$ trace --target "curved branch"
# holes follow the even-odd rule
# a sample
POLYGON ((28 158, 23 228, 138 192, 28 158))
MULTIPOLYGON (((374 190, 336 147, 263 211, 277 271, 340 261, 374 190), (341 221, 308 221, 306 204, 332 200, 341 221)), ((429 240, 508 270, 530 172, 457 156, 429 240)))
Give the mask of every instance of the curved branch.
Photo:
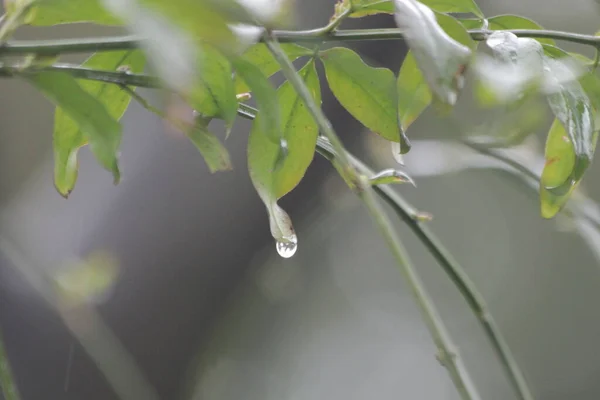
MULTIPOLYGON (((133 36, 118 37, 27 41, 10 41, 0 47, 0 55, 38 54, 42 55, 123 50, 138 48, 143 38, 133 36)), ((325 27, 317 29, 302 31, 272 31, 279 42, 310 43, 341 41, 388 40, 399 40, 403 38, 402 30, 392 28, 388 29, 340 30, 333 29, 334 25, 330 24, 325 27)), ((598 36, 551 30, 538 30, 515 29, 506 31, 521 37, 544 38, 559 40, 592 46, 596 48, 600 48, 600 37, 598 36)), ((492 31, 477 29, 468 31, 473 39, 479 41, 484 41, 492 31)))

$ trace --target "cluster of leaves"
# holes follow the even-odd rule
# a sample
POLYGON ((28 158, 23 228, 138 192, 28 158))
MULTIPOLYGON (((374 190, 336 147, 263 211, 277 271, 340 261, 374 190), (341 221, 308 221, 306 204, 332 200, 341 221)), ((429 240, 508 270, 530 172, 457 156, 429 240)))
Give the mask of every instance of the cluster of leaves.
MULTIPOLYGON (((593 156, 596 137, 595 121, 600 103, 600 86, 589 59, 562 51, 551 39, 519 38, 506 30, 542 28, 535 22, 519 16, 505 15, 486 18, 473 0, 341 0, 336 6, 333 21, 382 13, 393 14, 410 50, 398 72, 368 65, 351 49, 340 47, 321 49, 286 43, 281 46, 291 60, 305 59, 299 72, 315 103, 321 104, 321 89, 315 63, 323 63, 328 86, 341 104, 369 130, 394 143, 401 154, 411 150, 405 132, 430 104, 445 114, 456 104, 470 70, 476 82, 476 97, 484 107, 499 107, 509 113, 524 106, 534 97, 545 96, 556 119, 548 134, 545 165, 540 186, 543 217, 555 216, 580 181, 593 156), (485 47, 474 41, 468 29, 483 30, 487 38, 485 47)), ((81 67, 94 70, 136 75, 144 71, 147 58, 159 75, 166 90, 179 94, 195 112, 195 124, 177 123, 199 149, 211 171, 231 169, 231 162, 223 143, 208 129, 211 119, 223 119, 229 133, 243 98, 250 92, 259 109, 248 139, 248 167, 253 183, 269 211, 272 234, 281 243, 296 243, 293 227, 286 213, 276 203, 299 183, 314 156, 319 130, 304 101, 287 81, 276 90, 268 78, 281 68, 260 37, 266 32, 290 24, 289 1, 214 0, 5 0, 12 27, 24 24, 40 26, 84 22, 106 25, 122 25, 144 38, 139 49, 101 52, 92 55, 81 67)), ((107 82, 77 80, 67 71, 46 68, 47 60, 32 58, 22 68, 21 75, 56 105, 54 132, 55 185, 64 197, 73 190, 78 174, 77 151, 87 144, 99 162, 119 182, 118 151, 122 133, 119 121, 133 97, 140 99, 132 88, 107 82)), ((323 31, 313 38, 319 44, 330 32, 323 31)))

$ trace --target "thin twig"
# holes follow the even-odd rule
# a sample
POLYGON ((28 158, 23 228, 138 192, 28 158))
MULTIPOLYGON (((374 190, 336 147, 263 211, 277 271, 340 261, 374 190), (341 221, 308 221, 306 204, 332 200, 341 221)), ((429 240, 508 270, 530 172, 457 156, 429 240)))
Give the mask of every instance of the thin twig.
MULTIPOLYGON (((47 55, 125 50, 139 48, 143 38, 129 35, 128 36, 95 38, 44 40, 27 41, 23 40, 10 41, 0 47, 0 55, 38 54, 47 55)), ((401 30, 393 28, 379 29, 366 29, 328 30, 329 25, 326 27, 312 30, 300 31, 273 31, 272 35, 276 37, 279 42, 309 43, 376 40, 403 40, 403 34, 401 30)), ((551 30, 539 30, 513 29, 504 31, 512 33, 520 37, 545 38, 559 40, 592 46, 596 48, 600 47, 600 37, 598 36, 551 30)), ((480 29, 468 30, 473 39, 479 41, 486 40, 491 31, 480 29)))
MULTIPOLYGON (((492 345, 515 389, 522 399, 533 399, 525 378, 501 332, 493 318, 484 299, 462 266, 453 258, 451 254, 442 244, 435 234, 419 218, 420 213, 392 188, 388 185, 374 186, 374 190, 389 204, 394 211, 409 227, 417 237, 427 248, 455 285, 475 315, 492 345)), ((320 136, 317 142, 317 151, 324 157, 332 162, 336 161, 336 152, 328 141, 320 136)), ((347 153, 350 160, 359 173, 369 176, 374 172, 352 155, 347 153)), ((241 103, 237 114, 247 119, 253 119, 258 110, 241 103)), ((531 171, 523 170, 530 175, 531 171)), ((520 166, 517 162, 515 167, 520 166)))
POLYGON ((0 388, 4 398, 4 400, 20 400, 20 395, 14 377, 6 351, 4 343, 1 332, 0 333, 0 388))
POLYGON ((358 175, 343 146, 323 112, 313 99, 301 78, 274 37, 267 35, 265 41, 274 57, 278 62, 284 75, 302 99, 318 125, 322 134, 329 140, 336 153, 335 158, 336 162, 340 164, 347 178, 356 184, 356 192, 362 200, 379 229, 407 282, 417 303, 420 308, 428 328, 438 349, 438 358, 448 371, 450 376, 462 398, 466 400, 473 400, 480 399, 477 391, 469 376, 445 327, 434 304, 406 254, 406 251, 384 211, 373 195, 372 189, 364 175, 358 175))

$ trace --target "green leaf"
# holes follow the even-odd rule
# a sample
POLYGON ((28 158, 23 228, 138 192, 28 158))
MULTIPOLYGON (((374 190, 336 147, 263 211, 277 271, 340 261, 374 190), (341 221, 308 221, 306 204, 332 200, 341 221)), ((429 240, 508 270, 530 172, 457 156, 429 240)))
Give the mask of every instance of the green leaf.
POLYGON ((410 176, 403 172, 393 169, 386 169, 375 174, 369 178, 369 183, 374 186, 377 185, 393 184, 404 183, 410 183, 415 185, 414 181, 410 176))
POLYGON ((471 40, 463 26, 459 22, 448 16, 438 14, 436 20, 436 14, 426 6, 414 0, 396 0, 396 10, 395 17, 398 27, 403 30, 405 39, 425 79, 438 102, 447 105, 454 105, 464 84, 464 71, 471 58, 471 51, 469 47, 456 40, 446 32, 446 28, 456 36, 460 36, 462 41, 468 42, 471 40), (444 29, 440 24, 446 25, 444 29))
POLYGON ((544 218, 552 218, 562 209, 571 193, 575 189, 577 182, 570 183, 570 177, 574 168, 576 159, 572 143, 568 137, 563 125, 556 119, 553 123, 548 135, 546 143, 545 156, 546 161, 540 181, 540 189, 541 213, 544 218), (546 188, 550 187, 559 187, 565 184, 567 181, 567 191, 562 193, 556 193, 546 188))
POLYGON ((570 195, 579 183, 592 160, 594 154, 597 138, 597 133, 595 129, 595 121, 592 104, 579 83, 575 81, 566 83, 559 83, 560 90, 547 96, 549 105, 556 118, 547 139, 545 156, 546 162, 540 183, 540 192, 542 207, 542 217, 551 218, 563 207, 570 195))
POLYGON ((123 22, 104 7, 101 0, 42 0, 37 2, 32 11, 31 18, 28 22, 32 25, 39 26, 49 26, 61 24, 87 22, 102 25, 122 25, 123 22))
MULTIPOLYGON (((77 155, 79 148, 87 144, 89 139, 88 135, 82 131, 77 121, 70 117, 61 107, 57 107, 55 114, 54 131, 54 157, 55 161, 54 174, 55 185, 60 194, 67 197, 75 185, 78 173, 78 166, 77 155)), ((122 117, 130 102, 131 98, 129 94, 118 86, 112 84, 85 80, 80 82, 80 87, 96 98, 106 109, 112 118, 118 120, 122 117)), ((82 66, 88 68, 93 69, 114 71, 120 67, 127 66, 128 70, 134 73, 139 73, 143 72, 145 61, 144 53, 139 50, 122 51, 98 53, 90 57, 82 66)))
POLYGON ((449 37, 459 43, 464 45, 473 51, 477 47, 477 43, 473 40, 468 32, 458 19, 448 15, 436 12, 435 14, 436 20, 439 25, 449 37))
POLYGON ((261 125, 258 129, 274 143, 279 144, 282 137, 281 127, 279 106, 277 94, 272 85, 257 66, 241 58, 234 61, 235 70, 251 89, 258 106, 261 111, 261 118, 254 122, 261 125))
MULTIPOLYGON (((324 64, 327 80, 331 91, 348 112, 372 131, 391 141, 399 142, 401 138, 401 130, 398 117, 398 97, 395 87, 395 76, 390 70, 383 68, 376 68, 366 65, 358 54, 349 49, 337 47, 321 52, 321 58, 324 64)), ((408 151, 408 146, 402 150, 408 151)))
MULTIPOLYGON (((299 97, 289 82, 285 82, 277 91, 280 106, 283 135, 289 146, 288 156, 280 162, 279 168, 274 169, 280 154, 280 147, 272 142, 262 130, 260 120, 260 111, 250 133, 248 145, 248 165, 251 179, 259 195, 266 206, 269 213, 271 232, 274 238, 281 242, 291 243, 296 239, 289 216, 277 204, 277 200, 290 191, 300 182, 313 159, 318 135, 318 127, 304 103, 299 97)), ((317 104, 321 103, 320 83, 313 60, 303 67, 299 72, 317 104)))
MULTIPOLYGON (((442 13, 471 13, 481 18, 484 18, 483 14, 477 5, 473 0, 421 0, 420 2, 431 8, 433 10, 442 13)), ((386 13, 390 14, 394 13, 394 2, 390 0, 352 0, 351 2, 355 11, 349 16, 355 18, 380 13, 386 13)))
MULTIPOLYGON (((39 90, 77 124, 84 137, 89 143, 92 151, 101 165, 112 172, 115 183, 119 183, 120 175, 117 159, 117 153, 121 138, 121 127, 118 121, 110 115, 105 106, 95 97, 85 90, 68 74, 61 72, 49 71, 27 76, 25 78, 39 90)), ((73 179, 73 160, 69 157, 66 168, 71 172, 67 177, 68 181, 73 179)), ((54 145, 61 148, 70 146, 71 142, 63 144, 60 140, 64 138, 59 134, 59 143, 54 145)), ((67 195, 69 191, 59 190, 63 195, 67 195)))
POLYGON ((401 127, 406 130, 430 104, 432 100, 431 92, 421 72, 416 63, 413 53, 409 50, 402 64, 397 81, 398 99, 398 110, 400 118, 401 127))
MULTIPOLYGON (((255 65, 265 76, 269 77, 281 69, 278 64, 264 43, 258 43, 246 51, 242 56, 246 61, 255 65)), ((313 55, 313 51, 304 47, 291 43, 282 43, 280 45, 291 61, 303 56, 313 55)), ((235 80, 236 94, 247 92, 250 90, 248 86, 241 77, 236 76, 235 80)))
POLYGON ((458 18, 457 21, 462 24, 464 28, 468 30, 475 29, 482 29, 485 21, 481 19, 477 18, 458 18))
POLYGON ((190 106, 204 117, 216 117, 225 120, 228 130, 232 125, 237 113, 237 101, 234 84, 232 67, 230 62, 218 51, 210 46, 206 45, 202 47, 203 55, 202 62, 202 67, 195 80, 195 84, 186 98, 190 106))
POLYGON ((217 137, 208 130, 208 126, 210 119, 198 117, 192 129, 187 132, 187 135, 202 155, 208 167, 211 172, 231 170, 232 166, 229 154, 226 148, 221 143, 217 137))
MULTIPOLYGON (((532 20, 527 18, 515 15, 500 15, 488 19, 488 29, 493 30, 502 30, 521 29, 542 30, 543 28, 539 24, 532 20)), ((555 45, 554 40, 550 39, 540 38, 536 38, 536 40, 543 44, 555 45)))

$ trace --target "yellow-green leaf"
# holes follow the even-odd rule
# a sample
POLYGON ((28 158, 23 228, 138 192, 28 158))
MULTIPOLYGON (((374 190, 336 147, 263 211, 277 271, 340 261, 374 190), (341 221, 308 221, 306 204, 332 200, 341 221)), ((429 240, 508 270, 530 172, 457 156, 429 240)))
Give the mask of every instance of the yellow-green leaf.
POLYGON ((231 170, 232 166, 229 154, 226 148, 224 147, 216 136, 208 130, 208 125, 211 120, 198 116, 192 129, 187 132, 189 138, 199 151, 203 157, 209 169, 212 173, 219 171, 231 170))
POLYGON ((395 88, 395 76, 390 70, 383 68, 375 68, 365 64, 358 54, 349 49, 337 47, 321 52, 321 58, 324 64, 328 83, 332 92, 345 109, 369 129, 390 141, 399 142, 401 138, 401 130, 398 117, 398 95, 395 88))
MULTIPOLYGON (((84 137, 89 143, 92 151, 99 162, 102 166, 112 172, 116 184, 120 179, 117 157, 117 153, 121 138, 121 127, 118 121, 110 115, 107 109, 97 98, 86 91, 69 74, 62 72, 48 71, 26 76, 26 79, 45 95, 52 102, 63 110, 78 126, 84 137)), ((69 168, 73 168, 72 159, 67 160, 69 168)))
POLYGON ((406 56, 402 64, 397 81, 398 99, 398 110, 400 117, 401 126, 405 131, 430 104, 432 100, 431 92, 420 70, 417 65, 412 52, 409 51, 406 56))
POLYGON ((32 13, 28 22, 32 25, 41 26, 49 26, 61 24, 87 22, 102 25, 121 25, 123 22, 104 7, 102 0, 39 0, 33 8, 32 13))
POLYGON ((236 116, 237 110, 237 101, 234 84, 232 67, 229 61, 218 51, 210 46, 206 45, 202 47, 203 56, 201 62, 202 67, 197 76, 194 85, 186 98, 192 108, 205 117, 215 117, 224 119, 229 129, 230 128, 236 116))
MULTIPOLYGON (((258 43, 246 51, 242 56, 243 59, 255 65, 265 76, 269 77, 274 74, 281 68, 264 43, 258 43)), ((291 61, 293 61, 301 56, 312 55, 313 51, 307 48, 291 43, 282 43, 280 45, 291 61)), ((250 89, 241 77, 236 76, 235 81, 236 93, 241 93, 248 92, 250 89)))
MULTIPOLYGON (((54 149, 54 177, 55 185, 60 194, 66 197, 72 191, 77 179, 78 171, 77 153, 80 148, 88 143, 88 137, 81 129, 78 123, 67 112, 58 106, 55 113, 53 145, 54 149)), ((79 82, 82 88, 97 99, 106 109, 112 118, 118 120, 122 117, 130 102, 131 96, 117 85, 86 80, 79 82)), ((136 73, 143 72, 145 61, 143 53, 139 50, 108 52, 93 54, 82 66, 87 68, 112 71, 116 70, 120 67, 127 66, 129 71, 136 73)))
POLYGON ((251 89, 257 104, 261 112, 261 118, 254 122, 261 125, 258 129, 274 143, 280 145, 282 136, 279 106, 277 94, 272 85, 258 67, 244 59, 239 58, 233 62, 237 73, 251 89))
MULTIPOLYGON (((299 97, 289 82, 285 82, 277 91, 280 107, 283 137, 288 142, 288 154, 284 159, 280 160, 278 168, 274 170, 280 154, 280 146, 274 143, 270 139, 261 129, 260 112, 254 122, 250 133, 248 145, 248 165, 251 179, 259 195, 265 204, 269 213, 271 232, 275 239, 281 242, 291 243, 295 237, 292 225, 288 215, 277 204, 277 200, 290 191, 300 182, 313 159, 318 135, 318 127, 304 103, 299 97)), ((302 68, 299 72, 317 104, 321 103, 320 85, 314 62, 312 61, 302 68)))

